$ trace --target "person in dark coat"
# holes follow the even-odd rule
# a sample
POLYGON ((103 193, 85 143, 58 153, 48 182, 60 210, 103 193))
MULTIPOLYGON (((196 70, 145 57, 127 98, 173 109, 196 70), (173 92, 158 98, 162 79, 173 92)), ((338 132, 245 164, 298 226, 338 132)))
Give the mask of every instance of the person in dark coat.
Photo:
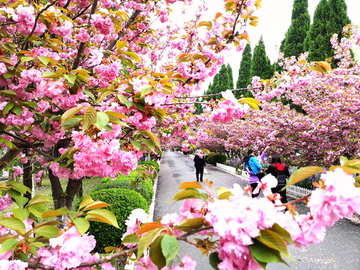
POLYGON ((199 174, 200 176, 200 181, 203 182, 203 177, 204 167, 206 167, 206 163, 203 154, 202 154, 199 152, 195 155, 194 160, 194 164, 196 171, 196 179, 198 183, 199 181, 199 174))
MULTIPOLYGON (((270 174, 279 179, 278 175, 283 175, 287 178, 289 178, 290 174, 288 169, 285 165, 281 163, 281 160, 279 156, 273 156, 271 161, 271 165, 269 167, 266 171, 267 174, 270 174)), ((276 187, 271 189, 272 193, 278 193, 282 196, 281 201, 284 204, 288 203, 287 202, 286 189, 282 191, 280 190, 287 184, 285 183, 286 184, 281 184, 276 187)))

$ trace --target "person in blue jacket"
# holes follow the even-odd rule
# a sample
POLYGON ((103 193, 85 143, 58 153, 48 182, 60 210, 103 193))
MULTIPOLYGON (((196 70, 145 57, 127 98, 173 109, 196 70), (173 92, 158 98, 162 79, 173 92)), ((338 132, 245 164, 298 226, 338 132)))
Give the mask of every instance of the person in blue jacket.
MULTIPOLYGON (((243 166, 244 169, 247 170, 250 176, 250 185, 252 189, 252 197, 254 198, 258 196, 258 194, 253 194, 253 192, 256 188, 258 184, 265 175, 264 174, 262 166, 259 163, 256 157, 255 158, 254 150, 250 149, 249 149, 247 153, 247 156, 245 156, 243 166)), ((265 153, 266 149, 263 153, 264 155, 265 153)))

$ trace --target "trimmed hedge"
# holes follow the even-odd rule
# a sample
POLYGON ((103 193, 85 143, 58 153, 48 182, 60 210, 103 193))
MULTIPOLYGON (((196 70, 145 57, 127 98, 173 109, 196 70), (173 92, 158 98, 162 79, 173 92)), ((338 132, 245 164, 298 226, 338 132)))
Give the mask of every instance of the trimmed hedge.
POLYGON ((141 161, 137 163, 139 164, 137 165, 143 165, 141 164, 149 165, 153 166, 156 170, 158 172, 160 171, 160 167, 158 163, 155 161, 141 161))
POLYGON ((215 165, 217 164, 215 163, 220 163, 225 164, 227 159, 227 156, 224 154, 216 154, 212 156, 211 159, 211 163, 215 165))
MULTIPOLYGON (((145 199, 138 193, 133 190, 113 188, 112 189, 108 189, 96 191, 89 194, 94 201, 102 201, 111 205, 105 208, 112 212, 116 217, 120 230, 108 224, 99 222, 90 222, 89 234, 94 236, 96 240, 96 246, 93 252, 104 253, 104 248, 108 246, 119 246, 121 243, 121 239, 127 228, 125 222, 132 210, 139 208, 143 209, 148 213, 149 207, 145 199)), ((81 201, 81 199, 75 207, 77 210, 81 201)))
POLYGON ((113 178, 107 177, 106 177, 101 180, 102 184, 105 184, 110 183, 117 180, 135 180, 137 175, 138 175, 139 172, 136 170, 132 171, 131 171, 129 175, 123 175, 119 176, 114 180, 110 180, 113 178))
POLYGON ((148 205, 150 206, 154 193, 151 181, 143 181, 136 187, 137 186, 131 184, 132 180, 126 179, 118 179, 120 180, 116 180, 109 183, 103 184, 95 188, 93 192, 100 190, 106 189, 117 188, 128 189, 133 190, 138 193, 142 195, 142 197, 146 200, 148 205))
POLYGON ((211 162, 211 158, 215 155, 216 155, 216 153, 212 153, 208 155, 207 154, 206 161, 207 163, 212 164, 214 164, 211 162))

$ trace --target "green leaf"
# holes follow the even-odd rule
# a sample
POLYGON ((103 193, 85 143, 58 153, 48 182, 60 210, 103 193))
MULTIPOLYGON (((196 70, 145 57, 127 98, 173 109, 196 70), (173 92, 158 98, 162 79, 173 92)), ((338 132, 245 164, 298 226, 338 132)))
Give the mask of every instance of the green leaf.
POLYGON ((89 91, 87 90, 83 90, 84 93, 88 96, 94 101, 96 100, 94 95, 89 91))
POLYGON ((23 111, 23 107, 21 106, 15 105, 12 110, 12 112, 13 112, 20 117, 23 111))
POLYGON ((2 138, 0 138, 0 143, 3 143, 11 149, 17 149, 16 145, 13 144, 13 143, 6 139, 2 138))
POLYGON ((43 73, 42 78, 59 78, 65 76, 61 73, 57 73, 56 71, 56 73, 49 71, 47 71, 43 73))
POLYGON ((30 189, 24 185, 20 183, 12 181, 8 181, 7 180, 6 185, 9 185, 13 187, 13 188, 21 193, 25 194, 27 192, 31 193, 30 189))
POLYGON ((276 263, 280 262, 285 264, 289 266, 282 258, 279 251, 269 247, 258 240, 257 239, 253 239, 254 244, 249 246, 250 249, 253 257, 260 262, 265 263, 276 263))
POLYGON ((92 126, 92 124, 96 121, 97 117, 97 113, 95 108, 91 106, 89 107, 88 107, 86 111, 85 110, 83 125, 83 131, 85 131, 92 126))
POLYGON ((15 198, 16 202, 20 208, 24 207, 24 205, 28 202, 28 198, 24 197, 20 197, 22 196, 18 197, 15 198))
POLYGON ((39 108, 37 104, 37 103, 29 101, 24 101, 23 103, 33 108, 39 108))
POLYGON ((101 132, 105 126, 109 123, 109 116, 104 112, 97 112, 97 117, 94 123, 95 127, 96 126, 101 132))
POLYGON ((22 63, 26 62, 36 59, 34 57, 26 56, 22 57, 21 58, 21 62, 24 62, 22 63))
MULTIPOLYGON (((9 79, 15 75, 15 72, 12 70, 7 70, 9 71, 2 76, 6 79, 9 79)), ((5 90, 0 92, 4 93, 2 92, 6 91, 11 91, 9 90, 5 90)))
POLYGON ((122 119, 127 120, 127 116, 125 114, 112 111, 105 111, 106 114, 110 116, 116 117, 122 119))
POLYGON ((88 194, 82 201, 80 204, 79 209, 80 210, 85 207, 95 202, 88 194))
POLYGON ((282 239, 290 244, 292 244, 294 243, 289 232, 280 226, 279 224, 275 223, 274 223, 273 227, 268 230, 270 230, 272 231, 282 238, 282 239))
POLYGON ((314 166, 307 166, 309 167, 304 167, 297 170, 291 175, 285 188, 291 185, 293 185, 311 176, 321 172, 324 172, 324 169, 320 167, 314 166))
POLYGON ((59 234, 60 229, 58 228, 59 227, 46 225, 35 229, 34 232, 35 234, 48 238, 56 238, 59 234))
POLYGON ((81 235, 82 235, 88 230, 90 225, 89 221, 84 218, 77 218, 73 220, 74 223, 78 230, 81 235))
POLYGON ((29 212, 27 209, 14 209, 13 212, 15 218, 17 218, 22 221, 26 220, 29 216, 30 213, 29 212))
POLYGON ((139 110, 145 112, 145 105, 143 103, 135 102, 133 105, 139 110))
POLYGON ((144 96, 152 92, 153 86, 149 85, 145 85, 141 87, 141 96, 144 96))
POLYGON ((137 149, 135 150, 140 150, 141 148, 141 142, 137 141, 132 141, 131 144, 137 149))
POLYGON ((161 242, 164 237, 164 235, 161 235, 157 237, 152 245, 151 244, 150 251, 150 257, 152 261, 158 268, 158 269, 162 269, 163 267, 167 265, 166 260, 162 252, 161 242))
POLYGON ((50 61, 50 58, 49 57, 39 56, 38 57, 38 58, 46 67, 50 61))
POLYGON ((282 254, 289 259, 294 261, 289 254, 287 248, 287 246, 282 238, 275 233, 269 230, 261 230, 260 238, 259 236, 257 239, 266 245, 272 248, 277 250, 282 254))
POLYGON ((140 240, 138 247, 137 258, 138 259, 142 256, 144 252, 154 240, 164 229, 164 227, 160 228, 158 228, 150 231, 143 236, 142 237, 140 240))
POLYGON ((209 255, 209 260, 210 264, 214 269, 219 270, 218 266, 222 261, 219 259, 218 252, 214 252, 209 255))
POLYGON ((184 190, 179 192, 169 201, 176 201, 183 200, 189 198, 200 198, 200 192, 196 190, 184 190))
POLYGON ((82 107, 77 107, 67 110, 61 117, 61 123, 64 123, 70 119, 77 113, 81 110, 87 107, 85 106, 80 106, 82 107))
POLYGON ((36 195, 29 201, 28 205, 29 205, 40 203, 44 203, 51 202, 53 201, 49 198, 41 195, 36 195))
POLYGON ((117 41, 116 44, 117 50, 119 50, 126 46, 127 42, 125 41, 117 41))
POLYGON ((75 126, 80 123, 83 119, 84 118, 79 118, 76 117, 72 118, 63 123, 62 124, 62 130, 65 130, 71 127, 75 126))
POLYGON ((155 151, 155 147, 152 141, 144 138, 140 138, 141 141, 154 152, 155 151))
POLYGON ((192 231, 192 230, 200 228, 204 224, 205 220, 204 218, 195 218, 191 219, 186 219, 181 222, 178 226, 175 226, 175 228, 183 231, 188 232, 192 231))
POLYGON ((67 81, 68 81, 73 85, 75 83, 77 76, 73 74, 65 74, 64 76, 67 81))
POLYGON ((161 147, 160 148, 160 143, 157 136, 152 132, 147 130, 143 132, 148 136, 149 136, 156 146, 160 149, 161 147))
POLYGON ((95 209, 88 212, 87 211, 87 215, 89 215, 99 219, 108 224, 112 225, 117 228, 119 228, 116 218, 113 213, 105 209, 95 209))
POLYGON ((0 254, 3 253, 8 252, 10 250, 14 249, 19 242, 18 240, 13 239, 9 239, 5 241, 4 241, 1 246, 0 254))
POLYGON ((66 207, 61 208, 56 210, 50 210, 43 213, 42 216, 43 219, 46 219, 58 216, 64 215, 68 214, 66 213, 68 212, 66 207))
POLYGON ((0 225, 4 226, 5 227, 13 230, 16 231, 21 232, 19 233, 24 234, 26 233, 26 229, 24 224, 20 219, 13 217, 7 217, 5 218, 0 218, 0 225))
POLYGON ((124 239, 122 240, 122 244, 127 243, 137 243, 141 240, 140 239, 136 234, 128 234, 130 235, 126 235, 124 239))
POLYGON ((168 264, 171 260, 175 258, 178 253, 179 249, 179 245, 178 241, 174 236, 170 235, 167 234, 166 236, 165 234, 161 242, 161 246, 162 252, 164 256, 166 259, 166 264, 168 264))
POLYGON ((3 110, 3 115, 5 116, 14 106, 14 102, 10 102, 7 104, 6 105, 3 110))
POLYGON ((17 96, 17 93, 11 90, 2 90, 1 92, 0 90, 0 94, 5 95, 13 96, 17 96))
POLYGON ((42 217, 42 214, 47 211, 47 209, 46 205, 41 203, 36 203, 38 204, 34 204, 27 207, 27 208, 31 213, 37 217, 42 217))
POLYGON ((22 194, 19 192, 15 190, 11 189, 6 192, 14 199, 19 198, 17 197, 22 197, 22 194))

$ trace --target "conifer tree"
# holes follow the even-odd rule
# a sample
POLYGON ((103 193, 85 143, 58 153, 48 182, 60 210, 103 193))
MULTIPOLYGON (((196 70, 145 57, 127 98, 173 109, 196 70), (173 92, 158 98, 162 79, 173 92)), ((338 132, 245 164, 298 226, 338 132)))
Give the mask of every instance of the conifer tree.
POLYGON ((233 75, 233 71, 229 63, 227 66, 227 68, 229 79, 229 87, 230 91, 232 89, 234 89, 233 75))
POLYGON ((290 26, 286 34, 285 39, 280 48, 281 52, 283 52, 285 57, 298 56, 302 53, 305 52, 304 47, 304 40, 305 40, 310 27, 310 16, 308 10, 308 0, 295 0, 293 5, 292 16, 292 21, 290 26))
POLYGON ((266 51, 262 36, 261 36, 258 44, 255 46, 253 55, 251 63, 251 73, 250 71, 251 79, 253 76, 257 76, 263 79, 269 79, 272 77, 273 71, 272 66, 269 59, 266 54, 266 51))
MULTIPOLYGON (((238 79, 236 84, 236 88, 246 88, 251 81, 250 77, 251 65, 251 59, 252 57, 250 44, 247 44, 242 54, 242 59, 240 64, 239 73, 238 79)), ((239 99, 241 95, 247 96, 246 97, 251 95, 249 91, 249 93, 241 91, 235 91, 234 94, 235 97, 239 99)))
MULTIPOLYGON (((228 67, 227 69, 226 65, 222 65, 220 70, 218 74, 216 89, 214 89, 213 93, 216 94, 216 93, 220 93, 229 89, 230 89, 230 80, 228 72, 228 67)), ((216 95, 214 99, 220 99, 221 97, 221 95, 216 95)))
POLYGON ((332 28, 331 27, 333 33, 338 33, 339 39, 340 41, 342 37, 342 35, 343 27, 348 24, 351 24, 351 20, 349 18, 347 14, 347 6, 345 2, 345 0, 328 0, 328 4, 332 13, 331 14, 333 19, 330 24, 332 28))
MULTIPOLYGON (((334 54, 332 46, 330 40, 333 34, 337 33, 341 38, 342 28, 350 22, 350 20, 347 15, 347 7, 344 0, 321 0, 317 7, 315 11, 313 24, 311 26, 305 41, 305 50, 310 52, 309 53, 308 61, 323 61, 327 59, 332 57, 334 54)), ((336 63, 333 59, 332 64, 336 63)))

